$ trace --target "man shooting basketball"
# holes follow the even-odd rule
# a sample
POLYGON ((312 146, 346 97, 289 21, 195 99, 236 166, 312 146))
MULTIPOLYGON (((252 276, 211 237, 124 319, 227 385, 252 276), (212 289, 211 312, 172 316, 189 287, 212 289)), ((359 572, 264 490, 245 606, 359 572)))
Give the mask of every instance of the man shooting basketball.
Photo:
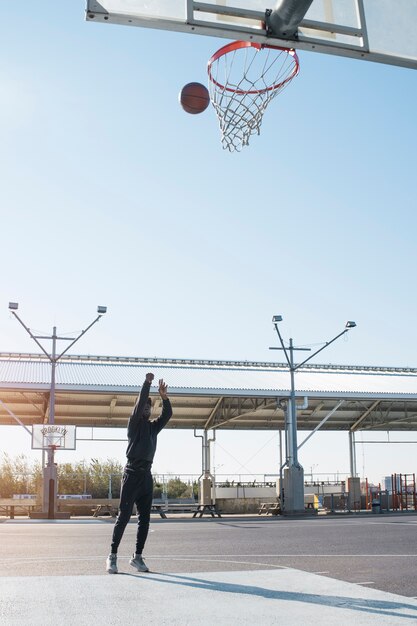
POLYGON ((151 468, 157 444, 157 435, 168 422, 172 415, 172 408, 167 393, 167 386, 161 378, 159 382, 159 392, 163 403, 162 414, 155 420, 149 421, 152 403, 149 393, 154 375, 148 372, 128 423, 127 433, 128 437, 127 460, 122 479, 119 509, 112 536, 111 551, 106 562, 106 568, 108 573, 118 574, 117 563, 117 551, 125 529, 132 513, 133 505, 136 504, 138 515, 138 525, 135 552, 129 562, 134 567, 139 571, 144 572, 149 571, 142 557, 142 553, 148 533, 153 495, 153 480, 151 472, 151 468))

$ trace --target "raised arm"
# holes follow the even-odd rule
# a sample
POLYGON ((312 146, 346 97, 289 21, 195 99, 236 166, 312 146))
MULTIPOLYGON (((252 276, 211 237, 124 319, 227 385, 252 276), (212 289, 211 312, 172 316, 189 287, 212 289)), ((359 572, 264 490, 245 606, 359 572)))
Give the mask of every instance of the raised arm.
POLYGON ((172 415, 172 409, 170 401, 168 397, 168 387, 165 383, 163 379, 159 379, 159 393, 163 403, 162 413, 158 419, 154 421, 158 434, 168 422, 172 415))
POLYGON ((140 394, 139 394, 133 410, 131 415, 129 419, 128 428, 129 429, 140 420, 143 414, 143 411, 148 400, 149 395, 150 387, 155 376, 152 373, 148 373, 142 386, 140 394))

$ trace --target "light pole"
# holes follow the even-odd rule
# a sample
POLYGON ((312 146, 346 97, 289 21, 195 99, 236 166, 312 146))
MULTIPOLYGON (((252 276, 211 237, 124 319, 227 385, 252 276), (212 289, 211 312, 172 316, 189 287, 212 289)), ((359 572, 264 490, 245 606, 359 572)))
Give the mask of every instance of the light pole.
POLYGON ((108 477, 108 500, 111 500, 112 498, 112 474, 110 473, 108 477))
MULTIPOLYGON (((98 316, 76 337, 59 337, 57 334, 57 327, 53 327, 52 335, 34 335, 30 329, 22 320, 17 313, 19 305, 17 302, 9 302, 9 310, 39 347, 51 363, 51 375, 48 424, 55 424, 55 400, 56 378, 56 367, 59 361, 68 351, 107 311, 107 307, 98 305, 97 310, 98 316), (72 342, 61 353, 57 354, 57 341, 67 341, 72 342), (52 351, 50 355, 39 340, 52 340, 52 351)), ((54 447, 48 448, 48 460, 47 467, 43 469, 43 513, 48 512, 48 518, 55 518, 55 507, 57 483, 57 477, 56 466, 54 463, 54 447)))
MULTIPOLYGON (((279 329, 279 324, 283 319, 281 315, 274 315, 272 321, 280 342, 281 346, 269 348, 275 350, 283 350, 290 374, 290 395, 286 410, 285 440, 286 446, 286 460, 283 467, 287 466, 284 476, 284 487, 280 484, 281 505, 286 513, 299 513, 304 512, 304 475, 302 466, 298 463, 297 429, 297 411, 295 391, 295 372, 323 350, 357 325, 352 321, 346 322, 345 329, 300 363, 296 365, 294 361, 294 351, 311 351, 310 348, 295 347, 290 337, 288 346, 285 345, 279 329), (283 491, 285 495, 284 501, 283 491)), ((284 468, 280 467, 280 477, 284 468)))
POLYGON ((313 476, 313 471, 315 467, 318 467, 318 464, 312 464, 314 465, 310 466, 310 470, 311 482, 314 483, 313 476))

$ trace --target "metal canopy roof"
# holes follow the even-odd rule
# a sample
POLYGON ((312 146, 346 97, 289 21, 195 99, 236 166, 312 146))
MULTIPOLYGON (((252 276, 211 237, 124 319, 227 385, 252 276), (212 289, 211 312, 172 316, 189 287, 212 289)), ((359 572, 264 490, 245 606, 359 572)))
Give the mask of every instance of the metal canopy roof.
MULTIPOLYGON (((102 427, 125 427, 140 387, 148 371, 154 372, 156 381, 163 377, 168 384, 174 412, 168 428, 208 429, 284 429, 284 412, 279 401, 289 397, 290 376, 286 364, 224 361, 65 355, 58 363, 56 374, 55 423, 102 427)), ((298 410, 298 430, 313 430, 333 411, 321 430, 417 430, 417 369, 307 364, 295 376, 296 392, 300 405, 308 397, 308 407, 298 410)), ((26 425, 48 421, 51 364, 43 354, 0 353, 0 400, 26 425)), ((0 425, 17 423, 0 402, 0 425)), ((153 409, 155 417, 160 412, 160 403, 157 387, 153 386, 150 393, 156 398, 153 409)))

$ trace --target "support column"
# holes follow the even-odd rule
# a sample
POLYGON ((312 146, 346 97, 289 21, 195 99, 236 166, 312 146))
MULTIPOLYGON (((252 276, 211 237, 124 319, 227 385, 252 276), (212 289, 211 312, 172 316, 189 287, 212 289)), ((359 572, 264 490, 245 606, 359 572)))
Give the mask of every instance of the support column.
POLYGON ((210 471, 210 441, 208 437, 208 432, 204 429, 202 440, 202 475, 200 481, 200 490, 199 505, 209 505, 213 504, 212 497, 212 489, 213 483, 210 471))
POLYGON ((283 482, 284 494, 284 508, 283 513, 286 515, 305 515, 304 496, 304 472, 302 466, 292 466, 284 469, 284 478, 283 482))
POLYGON ((353 431, 349 431, 349 447, 350 469, 350 476, 352 477, 356 477, 357 473, 356 468, 356 453, 355 436, 355 432, 353 431))
POLYGON ((283 505, 283 465, 282 442, 282 431, 280 428, 279 433, 279 486, 277 490, 277 494, 280 500, 281 508, 282 511, 283 505))
MULTIPOLYGON (((57 511, 57 467, 54 461, 54 455, 55 451, 52 445, 47 449, 47 466, 43 468, 43 501, 42 510, 43 514, 48 516, 48 519, 54 519, 57 511)), ((56 352, 57 330, 54 325, 52 336, 52 354, 50 358, 51 362, 51 377, 49 407, 49 417, 48 424, 55 424, 55 398, 56 376, 56 352)))
POLYGON ((360 479, 357 475, 356 466, 356 454, 355 435, 355 431, 349 431, 349 444, 350 466, 350 476, 348 479, 348 506, 349 510, 360 510, 361 506, 361 500, 360 479))
POLYGON ((284 514, 297 515, 305 513, 304 498, 304 472, 302 467, 298 462, 297 437, 297 411, 295 393, 293 351, 293 343, 291 338, 289 341, 291 388, 290 400, 287 405, 287 421, 288 439, 287 460, 288 466, 284 471, 284 478, 283 482, 284 492, 284 514))

